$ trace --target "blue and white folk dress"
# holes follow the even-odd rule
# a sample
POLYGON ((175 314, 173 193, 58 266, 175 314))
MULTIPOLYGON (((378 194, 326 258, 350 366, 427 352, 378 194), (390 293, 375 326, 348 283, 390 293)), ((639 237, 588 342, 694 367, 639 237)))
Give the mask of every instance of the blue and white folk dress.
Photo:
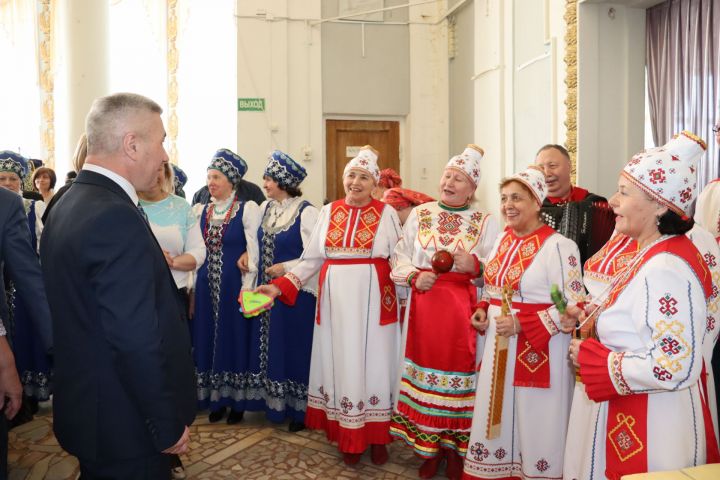
MULTIPOLYGON (((303 423, 307 404, 308 384, 317 294, 317 276, 311 281, 304 284, 293 307, 276 300, 272 309, 253 319, 253 339, 251 343, 251 369, 248 392, 248 410, 264 410, 271 421, 282 422, 287 418, 303 423)), ((274 264, 282 264, 286 272, 298 263, 318 219, 318 210, 308 202, 297 197, 280 201, 270 200, 261 204, 262 220, 257 235, 259 249, 258 284, 269 283, 271 279, 265 274, 265 270, 274 264)))
POLYGON ((256 244, 253 238, 256 234, 259 222, 259 208, 254 202, 235 201, 232 197, 221 202, 213 201, 201 209, 200 224, 207 250, 206 260, 197 272, 195 299, 195 313, 191 323, 193 354, 197 372, 199 408, 214 411, 226 406, 238 411, 246 410, 247 391, 249 380, 249 356, 252 321, 245 318, 239 310, 238 297, 241 290, 249 290, 254 288, 256 274, 257 254, 256 244), (248 274, 242 274, 237 265, 238 258, 247 251, 251 270, 248 274))

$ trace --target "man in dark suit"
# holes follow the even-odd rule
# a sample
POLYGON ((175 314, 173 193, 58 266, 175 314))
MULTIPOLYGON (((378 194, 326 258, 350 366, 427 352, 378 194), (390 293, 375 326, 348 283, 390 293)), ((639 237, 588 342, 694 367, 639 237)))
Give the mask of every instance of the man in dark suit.
POLYGON ((190 425, 196 413, 195 380, 188 327, 182 323, 180 299, 165 258, 138 206, 137 191, 149 190, 168 156, 163 147, 165 133, 158 104, 139 95, 125 93, 99 98, 93 104, 86 120, 88 156, 71 189, 61 198, 45 226, 41 242, 41 258, 53 320, 55 365, 54 432, 62 447, 79 459, 82 479, 168 479, 171 471, 166 453, 181 454, 188 450, 190 425))
POLYGON ((31 245, 28 223, 20 195, 4 188, 0 188, 0 407, 4 405, 5 416, 0 415, 0 479, 7 479, 7 419, 12 419, 20 409, 22 389, 16 368, 13 354, 7 341, 5 327, 9 318, 9 307, 6 302, 4 273, 15 282, 17 301, 23 301, 34 322, 37 331, 41 337, 46 348, 51 346, 51 334, 50 315, 46 298, 40 267, 37 256, 31 245))

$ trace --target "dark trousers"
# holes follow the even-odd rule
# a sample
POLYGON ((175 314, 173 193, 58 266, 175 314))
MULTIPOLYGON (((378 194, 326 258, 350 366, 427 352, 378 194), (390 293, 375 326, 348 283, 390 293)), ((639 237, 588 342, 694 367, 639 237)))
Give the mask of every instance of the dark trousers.
POLYGON ((125 460, 99 461, 87 462, 79 458, 81 474, 79 480, 167 480, 171 479, 169 456, 158 453, 148 457, 125 460))

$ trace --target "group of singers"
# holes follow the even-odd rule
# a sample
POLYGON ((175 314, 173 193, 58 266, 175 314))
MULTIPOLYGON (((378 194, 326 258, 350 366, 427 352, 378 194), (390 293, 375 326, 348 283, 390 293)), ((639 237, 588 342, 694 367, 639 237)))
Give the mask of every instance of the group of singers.
MULTIPOLYGON (((596 254, 586 255, 575 242, 542 222, 541 209, 596 197, 566 181, 571 163, 565 150, 555 145, 541 148, 536 165, 502 179, 499 188, 503 231, 495 217, 479 209, 473 198, 481 177, 483 150, 474 144, 449 160, 439 180, 439 200, 401 187, 400 178, 381 178, 377 151, 366 145, 343 171, 345 197, 317 209, 300 197, 305 168, 280 150, 270 153, 262 182, 268 199, 260 205, 237 195, 248 165, 238 154, 223 148, 214 155, 207 171, 208 203, 192 206, 173 194, 173 169, 163 164, 155 188, 138 196, 188 308, 200 406, 209 410, 211 422, 239 423, 245 411, 265 411, 270 421, 290 421, 289 430, 320 429, 337 445, 348 465, 356 464, 367 449, 374 464, 388 461, 387 445, 396 437, 421 457, 420 478, 433 478, 444 461, 447 478, 617 478, 630 473, 673 469, 720 461, 717 443, 717 414, 710 362, 717 331, 718 244, 711 234, 693 223, 691 209, 698 192, 696 168, 706 144, 691 133, 681 132, 666 145, 636 154, 619 173, 617 190, 608 202, 615 216, 614 235, 596 254), (271 309, 247 319, 238 308, 238 295, 247 290, 275 298, 271 309), (449 252, 449 270, 439 268, 436 253, 449 252)), ((3 171, 22 175, 13 155, 0 162, 3 171)))

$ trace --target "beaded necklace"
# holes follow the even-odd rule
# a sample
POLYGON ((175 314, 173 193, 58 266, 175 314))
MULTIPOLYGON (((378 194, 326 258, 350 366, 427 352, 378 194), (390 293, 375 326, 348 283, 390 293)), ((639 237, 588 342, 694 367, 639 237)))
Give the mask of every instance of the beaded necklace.
POLYGON ((218 212, 220 214, 225 213, 220 231, 217 235, 218 238, 210 239, 209 234, 210 223, 215 212, 215 204, 211 203, 208 207, 206 213, 206 221, 204 231, 204 236, 207 246, 212 249, 218 249, 222 248, 222 243, 234 206, 238 200, 237 196, 235 196, 226 211, 218 212))

